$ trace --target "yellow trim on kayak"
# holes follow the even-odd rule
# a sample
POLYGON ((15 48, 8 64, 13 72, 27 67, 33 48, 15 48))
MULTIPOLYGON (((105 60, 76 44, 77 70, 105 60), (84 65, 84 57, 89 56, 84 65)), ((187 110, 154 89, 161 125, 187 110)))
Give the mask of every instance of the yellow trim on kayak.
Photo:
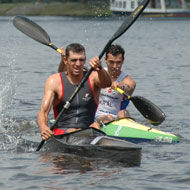
POLYGON ((124 119, 117 120, 112 122, 113 125, 117 125, 125 127, 132 128, 144 131, 148 131, 161 134, 167 134, 175 137, 177 135, 172 134, 168 132, 164 132, 160 130, 158 130, 154 128, 143 125, 136 122, 132 119, 128 118, 122 118, 124 119))

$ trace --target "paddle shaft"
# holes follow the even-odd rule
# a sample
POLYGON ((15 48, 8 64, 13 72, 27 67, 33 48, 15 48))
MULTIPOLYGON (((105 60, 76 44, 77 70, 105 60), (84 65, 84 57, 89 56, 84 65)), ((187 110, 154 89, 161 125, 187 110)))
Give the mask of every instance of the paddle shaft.
POLYGON ((57 51, 57 52, 61 54, 62 53, 61 49, 57 48, 54 44, 50 43, 49 46, 53 49, 57 51))

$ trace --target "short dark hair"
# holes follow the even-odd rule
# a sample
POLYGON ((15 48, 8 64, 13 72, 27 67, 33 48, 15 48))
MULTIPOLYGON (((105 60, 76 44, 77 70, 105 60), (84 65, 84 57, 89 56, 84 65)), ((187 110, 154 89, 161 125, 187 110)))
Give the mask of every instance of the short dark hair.
POLYGON ((114 46, 113 44, 107 49, 106 54, 106 60, 107 58, 109 53, 113 55, 114 56, 118 56, 116 55, 122 54, 122 58, 124 59, 125 50, 119 45, 115 44, 114 46))
POLYGON ((83 47, 81 44, 75 43, 73 43, 69 45, 66 47, 66 58, 70 57, 69 56, 69 52, 71 51, 77 53, 79 53, 84 52, 85 55, 85 51, 84 45, 83 47))

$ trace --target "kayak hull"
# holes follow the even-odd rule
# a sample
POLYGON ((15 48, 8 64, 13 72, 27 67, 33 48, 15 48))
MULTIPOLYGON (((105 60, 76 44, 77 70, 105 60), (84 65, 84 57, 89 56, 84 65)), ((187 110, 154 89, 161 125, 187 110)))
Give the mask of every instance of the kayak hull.
POLYGON ((141 157, 141 147, 140 147, 135 144, 125 141, 113 138, 108 137, 101 133, 97 130, 92 128, 84 130, 80 131, 79 131, 65 135, 66 136, 62 135, 55 136, 48 141, 44 147, 44 150, 48 151, 52 151, 57 150, 55 151, 61 152, 78 155, 79 156, 91 158, 96 159, 107 159, 115 162, 119 162, 126 163, 130 166, 138 166, 140 165, 141 157))
MULTIPOLYGON (((141 162, 141 147, 133 143, 114 138, 109 137, 105 136, 105 134, 100 131, 93 128, 82 130, 71 133, 62 135, 57 135, 48 140, 44 145, 40 151, 50 152, 63 153, 73 154, 78 156, 85 157, 93 159, 104 159, 109 160, 115 162, 119 162, 127 164, 127 166, 139 166, 141 162)), ((24 144, 27 145, 31 144, 37 147, 37 145, 40 141, 34 143, 33 138, 24 136, 23 139, 24 144)))
POLYGON ((106 133, 106 135, 129 141, 130 142, 136 143, 147 142, 152 142, 150 141, 161 143, 172 143, 179 142, 179 137, 173 134, 166 132, 150 127, 140 124, 134 121, 133 119, 129 118, 124 118, 122 119, 113 121, 102 126, 101 127, 101 131, 106 133))

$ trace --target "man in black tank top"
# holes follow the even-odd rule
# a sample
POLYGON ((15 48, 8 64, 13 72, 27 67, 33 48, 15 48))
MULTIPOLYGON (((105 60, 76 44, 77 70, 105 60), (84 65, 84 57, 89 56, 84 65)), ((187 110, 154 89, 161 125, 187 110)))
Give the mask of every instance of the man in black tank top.
POLYGON ((84 66, 86 61, 85 50, 83 46, 79 44, 75 43, 67 46, 65 55, 64 59, 64 63, 66 67, 66 72, 58 73, 51 75, 47 80, 45 84, 44 91, 44 97, 43 97, 40 111, 38 114, 38 125, 40 129, 42 139, 45 140, 49 139, 53 135, 62 134, 65 132, 65 128, 69 128, 68 132, 84 128, 88 128, 94 120, 95 114, 99 99, 100 89, 107 87, 111 85, 111 80, 109 74, 103 68, 99 59, 97 56, 91 59, 90 64, 94 71, 90 75, 88 79, 73 100, 69 109, 64 112, 53 133, 48 126, 48 116, 52 106, 54 109, 54 114, 56 119, 66 101, 68 101, 77 86, 81 81, 85 74, 84 70, 84 66))

